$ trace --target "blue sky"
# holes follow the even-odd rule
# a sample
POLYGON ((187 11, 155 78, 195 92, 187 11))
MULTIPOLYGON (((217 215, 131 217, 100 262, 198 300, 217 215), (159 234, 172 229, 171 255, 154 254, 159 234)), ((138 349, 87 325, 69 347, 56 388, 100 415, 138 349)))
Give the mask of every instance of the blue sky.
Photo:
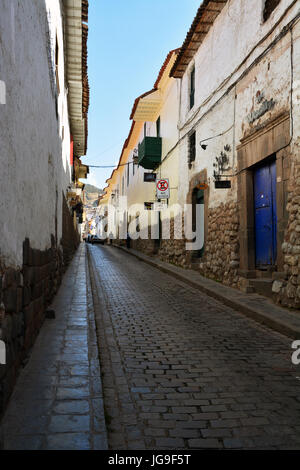
MULTIPOLYGON (((90 0, 89 7, 88 71, 90 87, 89 130, 87 156, 81 159, 86 165, 112 165, 118 162, 124 141, 127 137, 131 124, 129 118, 132 106, 136 97, 152 88, 167 54, 170 50, 181 46, 202 0, 90 0)), ((105 181, 110 175, 113 169, 96 169, 90 168, 90 174, 86 182, 102 188, 106 185, 105 181)))

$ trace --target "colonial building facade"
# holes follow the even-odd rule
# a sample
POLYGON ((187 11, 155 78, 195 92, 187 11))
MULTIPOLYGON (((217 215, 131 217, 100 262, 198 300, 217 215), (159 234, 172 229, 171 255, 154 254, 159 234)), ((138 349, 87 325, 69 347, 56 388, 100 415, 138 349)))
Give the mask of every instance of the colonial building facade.
MULTIPOLYGON (((169 160, 170 165, 160 172, 166 156, 163 152, 159 161, 151 170, 164 178, 169 178, 171 190, 169 203, 202 205, 201 220, 204 233, 204 244, 197 250, 185 250, 185 239, 177 240, 171 232, 170 240, 161 240, 153 250, 153 242, 137 241, 132 245, 149 253, 156 253, 164 260, 196 269, 203 275, 244 291, 261 293, 286 306, 299 308, 300 304, 300 41, 300 18, 299 3, 292 0, 256 0, 249 2, 238 0, 203 0, 180 51, 176 50, 176 57, 169 73, 170 86, 179 93, 171 96, 173 100, 172 118, 179 116, 172 129, 172 154, 177 156, 169 160)), ((133 127, 140 126, 131 148, 147 136, 143 129, 152 129, 159 112, 151 116, 138 110, 146 102, 155 109, 150 93, 138 98, 131 116, 134 120, 133 127)), ((138 187, 132 182, 133 197, 130 201, 149 200, 149 182, 138 187)), ((116 179, 117 169, 108 182, 107 203, 113 190, 122 191, 122 178, 116 179)), ((145 151, 137 149, 139 164, 145 168, 145 151)), ((167 103, 167 97, 163 97, 163 106, 169 120, 171 115, 167 103)), ((161 136, 163 147, 166 136, 162 131, 161 136)), ((156 197, 152 187, 152 199, 156 197)))
POLYGON ((13 387, 19 367, 31 346, 45 317, 45 311, 57 289, 66 266, 79 243, 81 223, 82 182, 78 178, 87 176, 88 168, 80 163, 80 157, 86 153, 88 92, 86 61, 86 49, 88 2, 84 0, 48 0, 19 2, 15 0, 4 0, 1 4, 0 27, 1 48, 0 53, 2 93, 0 104, 1 179, 0 272, 0 339, 6 350, 5 364, 0 364, 0 416, 13 387))
POLYGON ((99 212, 103 217, 107 204, 115 208, 115 230, 114 237, 121 243, 125 243, 126 236, 131 226, 138 226, 141 236, 133 237, 130 242, 132 248, 138 249, 150 254, 157 254, 163 251, 165 242, 162 238, 162 228, 164 224, 164 219, 168 219, 167 211, 155 212, 148 210, 156 201, 156 177, 168 178, 170 182, 170 190, 169 205, 177 203, 178 179, 178 130, 180 82, 169 77, 171 69, 175 62, 179 50, 172 50, 168 54, 160 70, 152 90, 145 92, 135 100, 130 117, 133 122, 127 139, 124 144, 118 166, 113 172, 108 182, 106 193, 100 200, 99 212), (118 208, 126 201, 129 210, 126 215, 118 208), (155 238, 151 235, 151 231, 157 233, 155 238), (119 234, 123 233, 123 241, 119 234))
POLYGON ((290 0, 243 2, 233 0, 218 2, 205 1, 200 8, 170 75, 182 80, 182 89, 179 128, 182 141, 180 157, 180 202, 191 201, 198 182, 208 183, 204 191, 205 219, 205 246, 198 258, 192 260, 202 274, 249 292, 255 291, 275 297, 277 301, 289 306, 299 306, 300 297, 299 278, 299 193, 299 133, 300 129, 299 110, 299 78, 300 70, 299 53, 300 41, 299 4, 290 0), (190 151, 194 141, 195 152, 190 151))

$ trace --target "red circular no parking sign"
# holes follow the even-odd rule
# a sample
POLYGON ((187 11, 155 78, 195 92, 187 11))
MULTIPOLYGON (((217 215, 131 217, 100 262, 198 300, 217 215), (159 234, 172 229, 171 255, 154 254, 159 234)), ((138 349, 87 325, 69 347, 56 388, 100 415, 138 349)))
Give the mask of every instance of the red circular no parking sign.
POLYGON ((167 180, 161 179, 162 180, 158 180, 157 185, 157 189, 160 191, 166 191, 168 189, 169 185, 167 180))

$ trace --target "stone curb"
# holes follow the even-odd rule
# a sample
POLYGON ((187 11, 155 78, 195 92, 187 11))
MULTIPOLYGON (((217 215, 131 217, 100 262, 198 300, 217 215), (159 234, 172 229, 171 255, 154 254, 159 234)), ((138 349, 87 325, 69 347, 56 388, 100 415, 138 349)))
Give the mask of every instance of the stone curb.
POLYGON ((202 276, 195 271, 181 268, 153 258, 131 249, 116 245, 112 245, 118 248, 144 262, 182 281, 212 297, 237 311, 278 332, 294 339, 300 339, 300 311, 290 311, 274 304, 269 299, 257 294, 247 294, 240 291, 223 285, 202 276))

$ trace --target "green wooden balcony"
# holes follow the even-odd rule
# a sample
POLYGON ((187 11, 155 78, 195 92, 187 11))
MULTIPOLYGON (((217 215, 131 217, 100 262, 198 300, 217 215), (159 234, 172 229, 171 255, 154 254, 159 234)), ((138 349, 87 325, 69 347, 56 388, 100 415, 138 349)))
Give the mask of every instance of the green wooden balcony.
POLYGON ((155 169, 160 164, 161 160, 162 145, 162 141, 161 137, 145 137, 143 141, 138 145, 138 164, 146 169, 155 169))

